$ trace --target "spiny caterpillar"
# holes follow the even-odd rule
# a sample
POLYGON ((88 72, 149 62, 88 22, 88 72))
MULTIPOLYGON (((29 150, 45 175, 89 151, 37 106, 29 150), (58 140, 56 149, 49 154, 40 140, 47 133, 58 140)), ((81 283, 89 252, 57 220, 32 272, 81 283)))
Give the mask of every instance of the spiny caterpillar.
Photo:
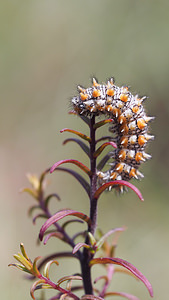
MULTIPOLYGON (((93 86, 86 89, 79 86, 78 85, 79 95, 73 98, 72 101, 73 107, 76 114, 88 116, 105 114, 106 115, 113 119, 113 125, 109 129, 115 136, 111 138, 114 140, 117 145, 117 149, 110 153, 110 158, 114 159, 109 170, 105 172, 97 172, 99 183, 103 184, 112 180, 122 180, 129 181, 132 177, 137 179, 145 177, 138 169, 141 163, 152 157, 144 151, 148 141, 154 139, 154 136, 148 134, 148 122, 155 118, 153 117, 148 117, 145 112, 142 103, 146 97, 139 98, 138 95, 133 96, 126 86, 119 87, 114 84, 114 81, 112 77, 106 84, 99 84, 93 77, 93 86)), ((123 192, 123 188, 122 186, 118 188, 123 192)))

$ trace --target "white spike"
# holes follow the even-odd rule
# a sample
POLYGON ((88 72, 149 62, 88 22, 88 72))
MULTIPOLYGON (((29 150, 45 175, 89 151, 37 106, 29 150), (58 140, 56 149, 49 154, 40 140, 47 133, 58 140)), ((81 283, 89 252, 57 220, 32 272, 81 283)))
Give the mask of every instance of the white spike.
POLYGON ((143 158, 148 159, 150 159, 152 156, 151 155, 144 152, 143 153, 143 158))
POLYGON ((121 125, 123 123, 123 119, 121 119, 120 122, 121 125))
POLYGON ((144 136, 146 139, 147 140, 154 140, 154 136, 152 135, 145 134, 144 136))
POLYGON ((110 88, 111 88, 111 85, 109 80, 107 83, 107 87, 110 88))
POLYGON ((141 172, 137 170, 136 173, 140 178, 144 178, 144 176, 141 172))
POLYGON ((77 87, 80 92, 85 92, 86 91, 83 87, 79 86, 77 87))
POLYGON ((124 191, 124 190, 123 186, 120 186, 120 193, 123 193, 124 191))
POLYGON ((144 119, 147 124, 149 121, 156 119, 154 118, 156 117, 151 117, 145 116, 144 119))
POLYGON ((118 111, 116 111, 116 115, 115 115, 117 119, 118 115, 118 111))
POLYGON ((110 78, 110 84, 113 85, 114 85, 114 78, 112 78, 114 77, 110 78))
POLYGON ((147 96, 144 96, 140 99, 142 103, 146 98, 147 100, 147 96))
POLYGON ((92 82, 93 80, 93 85, 96 86, 98 84, 95 78, 93 78, 92 82))

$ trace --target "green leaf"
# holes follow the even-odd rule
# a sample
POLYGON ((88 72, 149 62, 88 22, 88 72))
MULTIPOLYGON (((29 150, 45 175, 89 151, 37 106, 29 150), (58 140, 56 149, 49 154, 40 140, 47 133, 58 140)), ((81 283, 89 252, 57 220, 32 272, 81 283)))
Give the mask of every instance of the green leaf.
POLYGON ((96 244, 96 240, 92 234, 93 233, 89 232, 88 233, 89 240, 92 246, 94 246, 96 244))
POLYGON ((113 142, 106 142, 104 143, 95 151, 93 155, 95 159, 96 158, 102 153, 102 152, 105 148, 106 147, 110 145, 114 147, 115 148, 117 148, 117 145, 113 142))
POLYGON ((92 251, 92 248, 88 245, 85 243, 78 243, 78 245, 77 243, 73 249, 72 253, 75 254, 78 250, 79 252, 79 249, 83 247, 84 248, 91 249, 92 251))
POLYGON ((100 249, 107 238, 112 234, 118 231, 123 231, 126 229, 123 227, 119 228, 115 228, 109 231, 104 235, 102 237, 97 243, 96 246, 98 251, 100 249))
POLYGON ((48 262, 47 262, 44 268, 43 273, 44 276, 49 279, 49 270, 51 265, 54 264, 59 265, 59 264, 56 260, 52 260, 48 262))
POLYGON ((100 121, 96 123, 95 122, 94 129, 97 129, 104 125, 108 123, 112 123, 113 121, 113 119, 108 119, 100 121))
POLYGON ((84 134, 78 131, 73 130, 71 129, 65 128, 61 130, 60 133, 66 132, 70 132, 76 135, 89 142, 91 142, 91 138, 84 134))

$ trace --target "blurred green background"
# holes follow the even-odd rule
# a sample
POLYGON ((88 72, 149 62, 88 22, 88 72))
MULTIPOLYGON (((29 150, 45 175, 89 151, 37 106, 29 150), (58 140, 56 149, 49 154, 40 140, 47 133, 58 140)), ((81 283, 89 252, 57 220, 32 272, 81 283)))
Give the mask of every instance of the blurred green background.
MULTIPOLYGON (((69 136, 67 133, 60 135, 59 130, 66 127, 84 131, 87 129, 77 117, 69 115, 71 97, 77 93, 75 85, 89 86, 93 75, 101 82, 114 75, 116 84, 120 86, 124 84, 131 86, 131 92, 149 96, 145 104, 148 114, 157 117, 151 125, 151 133, 157 137, 149 146, 148 152, 153 154, 153 159, 145 164, 142 168, 146 178, 136 184, 143 194, 146 202, 140 203, 133 191, 117 198, 114 192, 103 195, 99 202, 98 225, 105 230, 125 225, 129 228, 120 238, 116 256, 128 260, 141 270, 153 285, 155 295, 154 299, 168 299, 169 261, 169 201, 168 197, 169 173, 168 151, 169 147, 169 105, 168 101, 169 87, 169 2, 165 0, 102 0, 68 1, 48 0, 11 1, 7 0, 0 3, 0 77, 1 104, 0 115, 1 144, 0 142, 1 178, 0 197, 1 201, 0 220, 0 233, 1 245, 0 249, 1 297, 5 299, 30 299, 29 292, 30 283, 23 279, 21 272, 6 266, 13 261, 12 255, 19 251, 19 243, 23 242, 31 258, 62 249, 62 244, 53 239, 45 246, 36 246, 38 231, 42 222, 37 221, 36 227, 32 225, 31 219, 27 217, 27 210, 34 201, 25 194, 19 194, 20 188, 28 185, 25 173, 30 172, 38 174, 59 159, 75 158, 87 163, 86 157, 81 152, 77 145, 73 144, 62 146, 62 141, 69 136)), ((80 186, 69 176, 58 172, 48 177, 51 182, 49 190, 58 192, 62 199, 62 203, 52 203, 53 213, 59 208, 69 207, 88 213, 88 201, 80 186)), ((145 300, 151 299, 143 285, 123 274, 115 276, 112 286, 114 290, 132 293, 145 300)), ((70 261, 61 261, 53 280, 58 280, 60 275, 70 274, 75 272, 70 261)))

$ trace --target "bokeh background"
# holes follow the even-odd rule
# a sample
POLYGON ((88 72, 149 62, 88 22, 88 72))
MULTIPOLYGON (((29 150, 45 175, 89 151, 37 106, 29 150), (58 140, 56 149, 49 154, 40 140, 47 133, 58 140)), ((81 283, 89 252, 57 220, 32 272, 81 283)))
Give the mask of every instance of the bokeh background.
MULTIPOLYGON (((62 249, 62 243, 52 240, 46 246, 42 244, 38 246, 36 242, 39 228, 42 222, 37 220, 35 227, 27 214, 27 210, 34 202, 28 195, 19 193, 20 188, 29 186, 25 174, 29 172, 38 174, 59 159, 76 158, 87 164, 86 158, 76 144, 62 145, 63 139, 70 136, 66 133, 60 135, 59 130, 65 127, 86 131, 87 129, 78 118, 68 114, 71 97, 77 93, 76 84, 88 87, 94 75, 102 83, 111 76, 115 77, 117 85, 130 85, 132 92, 149 97, 145 104, 148 114, 155 116, 155 120, 151 125, 151 131, 156 137, 147 150, 154 156, 152 160, 143 165, 142 169, 146 178, 136 184, 146 198, 144 203, 140 202, 132 191, 118 198, 113 192, 103 195, 99 202, 98 224, 104 231, 119 226, 126 225, 128 229, 120 237, 116 255, 131 262, 141 270, 153 284, 155 299, 168 299, 169 261, 169 198, 168 194, 169 178, 169 135, 168 131, 169 123, 169 2, 165 0, 89 0, 84 1, 76 0, 46 0, 12 1, 7 0, 0 3, 0 95, 0 132, 0 165, 1 183, 0 194, 1 203, 0 216, 0 253, 1 297, 5 299, 30 299, 29 292, 30 283, 25 280, 21 272, 6 266, 13 261, 12 255, 18 252, 20 242, 24 243, 31 258, 62 249)), ((69 207, 88 213, 89 206, 85 194, 75 180, 68 175, 57 172, 49 177, 51 184, 49 191, 56 191, 62 198, 62 203, 52 202, 53 213, 59 208, 69 207)), ((121 274, 115 276, 112 286, 114 290, 132 293, 145 300, 151 299, 144 286, 133 279, 121 274)), ((75 264, 62 260, 54 276, 55 281, 62 275, 74 273, 75 264)))

